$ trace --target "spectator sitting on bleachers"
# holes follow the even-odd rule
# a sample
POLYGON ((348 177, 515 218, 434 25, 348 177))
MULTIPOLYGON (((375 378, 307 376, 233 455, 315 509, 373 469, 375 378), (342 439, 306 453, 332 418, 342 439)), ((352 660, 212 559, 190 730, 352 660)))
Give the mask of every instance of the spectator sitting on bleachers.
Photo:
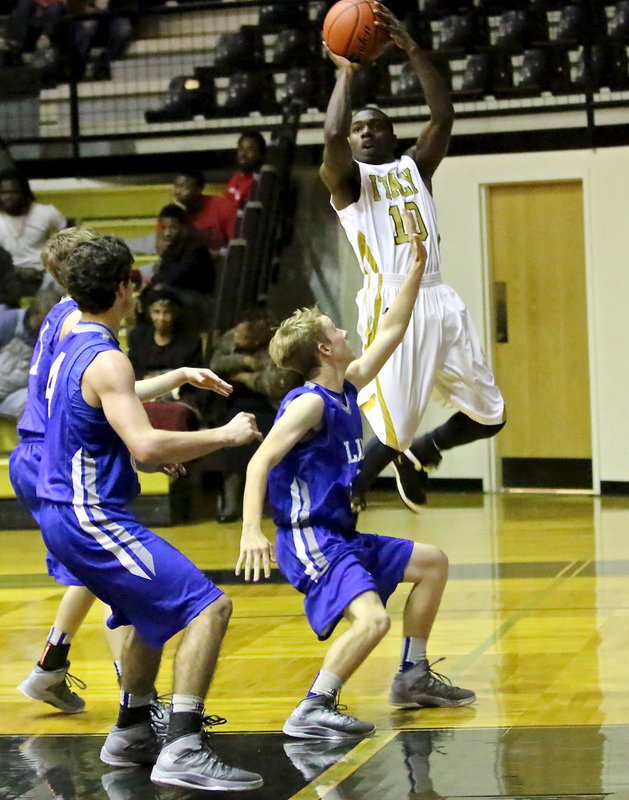
POLYGON ((52 279, 44 269, 39 255, 51 235, 66 227, 66 219, 54 206, 41 204, 36 202, 27 179, 18 170, 8 170, 0 173, 0 245, 11 255, 21 297, 34 296, 40 287, 49 285, 52 279))
POLYGON ((173 184, 173 198, 174 202, 184 208, 188 216, 188 224, 192 230, 196 232, 211 251, 218 252, 228 244, 229 240, 233 237, 235 228, 235 219, 233 202, 227 198, 216 195, 204 195, 202 191, 205 184, 205 180, 201 172, 197 171, 179 173, 175 178, 173 184))
MULTIPOLYGON (((241 321, 232 329, 223 334, 218 341, 210 361, 210 368, 222 378, 233 385, 233 392, 225 401, 224 425, 241 411, 255 414, 259 430, 265 435, 272 426, 279 403, 287 392, 303 382, 296 372, 277 368, 271 360, 268 351, 268 344, 274 333, 276 322, 268 310, 254 309, 244 313, 241 321)), ((241 517, 242 499, 247 464, 258 446, 256 442, 251 444, 224 451, 222 455, 223 490, 219 501, 218 522, 231 522, 241 517)))
POLYGON ((158 249, 160 256, 152 281, 156 285, 166 285, 178 289, 196 292, 202 295, 210 295, 214 288, 215 275, 212 257, 208 249, 190 229, 186 212, 180 205, 168 204, 160 211, 158 219, 159 239, 158 249))
POLYGON ((67 8, 66 0, 18 0, 12 10, 8 20, 5 36, 0 47, 0 67, 8 67, 19 66, 23 63, 22 56, 24 50, 33 47, 42 34, 47 37, 56 52, 67 50, 69 28, 63 25, 63 19, 66 14, 67 8))
POLYGON ((76 37, 76 44, 81 64, 81 74, 85 70, 92 47, 102 45, 102 49, 91 68, 88 65, 85 77, 89 80, 111 80, 111 62, 122 58, 133 39, 138 17, 138 0, 108 0, 103 8, 97 0, 88 0, 86 11, 99 16, 79 22, 76 37))
MULTIPOLYGON (((153 376, 182 366, 197 367, 203 366, 203 350, 201 338, 197 335, 189 333, 185 328, 182 317, 184 309, 180 298, 175 289, 163 286, 148 290, 145 297, 145 304, 148 314, 148 321, 141 322, 128 333, 128 354, 138 380, 153 376)), ((196 409, 197 390, 187 384, 179 388, 179 400, 196 409)), ((158 399, 169 400, 176 398, 169 396, 158 399)))
POLYGON ((255 176, 259 171, 264 161, 266 154, 266 143, 264 137, 257 131, 245 131, 240 136, 237 144, 236 159, 239 170, 231 176, 226 185, 225 196, 231 199, 235 204, 237 209, 242 208, 250 198, 255 176))
POLYGON ((58 300, 58 294, 50 287, 40 291, 28 309, 0 310, 0 417, 6 417, 17 420, 22 416, 25 406, 31 359, 41 325, 46 315, 58 300), (14 316, 7 317, 12 311, 14 316))

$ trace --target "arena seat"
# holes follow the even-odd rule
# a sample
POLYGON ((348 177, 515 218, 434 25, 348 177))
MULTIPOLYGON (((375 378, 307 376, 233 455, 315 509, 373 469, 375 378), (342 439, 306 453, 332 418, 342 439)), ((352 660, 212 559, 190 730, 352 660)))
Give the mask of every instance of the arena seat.
POLYGON ((538 13, 523 9, 511 9, 500 15, 495 39, 493 43, 493 47, 506 50, 521 50, 537 41, 546 41, 548 37, 548 31, 546 15, 542 12, 538 13))
POLYGON ((492 78, 493 74, 491 57, 489 53, 478 53, 467 56, 462 76, 461 88, 452 94, 461 98, 472 97, 479 97, 490 93, 492 88, 492 78))
POLYGON ((265 113, 273 113, 276 109, 274 81, 272 71, 257 71, 255 72, 235 72, 229 78, 227 96, 222 107, 217 108, 217 112, 221 112, 229 114, 248 114, 253 110, 265 113))
POLYGON ((382 61, 368 62, 355 76, 352 86, 352 101, 354 106, 358 107, 377 102, 378 97, 386 96, 391 96, 391 82, 388 63, 382 61))
POLYGON ((302 28, 308 25, 309 21, 307 4, 303 3, 297 3, 292 1, 283 2, 269 3, 260 7, 259 12, 258 24, 260 28, 302 28))
POLYGON ((613 38, 623 39, 625 41, 629 39, 629 0, 621 0, 621 2, 617 2, 615 6, 611 17, 608 24, 608 35, 613 38))
POLYGON ((433 44, 433 49, 443 52, 471 52, 474 48, 487 43, 487 18, 471 11, 463 14, 454 14, 447 16, 442 19, 437 39, 433 44))
POLYGON ((231 32, 225 33, 220 36, 215 50, 214 67, 223 70, 230 70, 234 68, 241 70, 254 68, 264 63, 264 44, 261 33, 251 26, 244 26, 237 32, 231 32))
POLYGON ((300 29, 291 28, 282 30, 277 36, 272 55, 272 64, 276 67, 291 67, 310 63, 321 58, 321 42, 320 33, 312 28, 300 29))
POLYGON ((191 120, 196 116, 208 117, 214 115, 216 108, 216 98, 213 83, 200 81, 196 76, 177 76, 170 81, 167 98, 161 107, 154 109, 147 109, 144 114, 146 122, 153 123, 191 120))

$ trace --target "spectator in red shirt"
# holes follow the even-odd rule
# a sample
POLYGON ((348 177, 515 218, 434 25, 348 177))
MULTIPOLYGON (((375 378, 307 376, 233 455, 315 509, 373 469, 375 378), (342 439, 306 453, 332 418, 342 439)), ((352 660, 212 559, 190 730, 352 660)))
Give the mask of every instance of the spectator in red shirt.
POLYGON ((173 184, 173 198, 175 202, 186 210, 189 226, 213 252, 217 252, 226 246, 234 234, 235 226, 234 206, 232 201, 227 198, 214 195, 204 195, 202 191, 205 184, 205 179, 200 171, 180 172, 175 178, 173 184))
POLYGON ((233 174, 227 183, 224 195, 234 201, 237 209, 242 208, 250 197, 255 175, 258 173, 264 161, 266 153, 266 143, 264 137, 257 131, 244 131, 237 142, 236 161, 240 171, 233 174))

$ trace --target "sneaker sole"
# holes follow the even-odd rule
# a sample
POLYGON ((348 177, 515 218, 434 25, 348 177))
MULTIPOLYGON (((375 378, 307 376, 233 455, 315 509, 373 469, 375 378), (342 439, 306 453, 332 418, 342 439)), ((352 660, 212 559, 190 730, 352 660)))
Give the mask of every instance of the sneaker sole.
POLYGON ((293 727, 285 723, 283 730, 285 734, 294 738, 307 739, 344 740, 353 740, 367 737, 373 735, 376 730, 375 726, 369 732, 349 734, 335 731, 325 728, 317 728, 313 727, 308 729, 293 727))
POLYGON ((199 789, 209 791, 243 791, 256 789, 264 786, 262 777, 255 781, 241 782, 234 781, 232 782, 217 780, 202 780, 202 776, 187 775, 185 774, 177 776, 168 773, 153 769, 150 778, 153 783, 195 789, 199 789))
POLYGON ((85 711, 85 704, 79 708, 73 708, 63 705, 57 699, 52 700, 46 699, 33 693, 29 692, 22 682, 17 688, 22 694, 30 699, 48 704, 60 711, 67 714, 75 714, 85 711))
POLYGON ((425 503, 420 505, 412 501, 406 494, 396 465, 392 461, 392 467, 394 472, 397 490, 402 500, 409 510, 417 514, 421 514, 425 503))
POLYGON ((427 698, 425 702, 413 701, 402 703, 396 702, 390 699, 389 701, 390 705, 400 709, 434 708, 439 707, 460 707, 472 704, 477 699, 474 694, 472 697, 463 699, 458 701, 451 701, 439 698, 427 698))
POLYGON ((131 767, 153 766, 158 757, 158 753, 153 760, 134 761, 128 758, 118 757, 110 754, 102 748, 100 752, 100 760, 107 765, 118 767, 126 767, 133 768, 131 767))

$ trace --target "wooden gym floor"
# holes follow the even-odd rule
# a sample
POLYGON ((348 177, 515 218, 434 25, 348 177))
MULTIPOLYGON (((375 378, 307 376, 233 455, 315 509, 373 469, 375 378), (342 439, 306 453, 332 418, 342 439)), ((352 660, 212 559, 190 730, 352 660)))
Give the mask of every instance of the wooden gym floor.
MULTIPOLYGON (((479 695, 473 707, 399 712, 386 705, 389 684, 398 666, 402 609, 407 589, 401 586, 389 602, 393 630, 344 689, 343 698, 351 713, 378 723, 378 734, 353 746, 288 739, 281 732, 283 721, 315 676, 325 648, 306 626, 300 596, 276 576, 274 582, 247 586, 232 576, 239 540, 239 526, 198 523, 158 531, 205 569, 212 571, 234 600, 234 613, 207 708, 229 720, 215 737, 217 750, 238 765, 258 770, 266 778, 264 789, 230 796, 279 800, 315 798, 357 800, 390 800, 456 798, 629 798, 629 499, 604 499, 581 495, 430 495, 430 505, 417 517, 406 510, 392 492, 376 493, 359 521, 361 529, 438 543, 451 558, 450 580, 428 650, 431 659, 448 658, 435 668, 479 695)), ((22 696, 15 688, 39 656, 62 591, 44 575, 43 548, 37 531, 0 532, 3 556, 0 572, 0 799, 137 800, 204 797, 203 793, 168 790, 151 785, 147 769, 113 770, 98 761, 103 736, 115 720, 118 697, 114 674, 101 631, 100 610, 94 608, 72 646, 72 672, 87 681, 85 714, 66 716, 22 696)), ((168 692, 173 644, 168 647, 158 688, 168 692)))

